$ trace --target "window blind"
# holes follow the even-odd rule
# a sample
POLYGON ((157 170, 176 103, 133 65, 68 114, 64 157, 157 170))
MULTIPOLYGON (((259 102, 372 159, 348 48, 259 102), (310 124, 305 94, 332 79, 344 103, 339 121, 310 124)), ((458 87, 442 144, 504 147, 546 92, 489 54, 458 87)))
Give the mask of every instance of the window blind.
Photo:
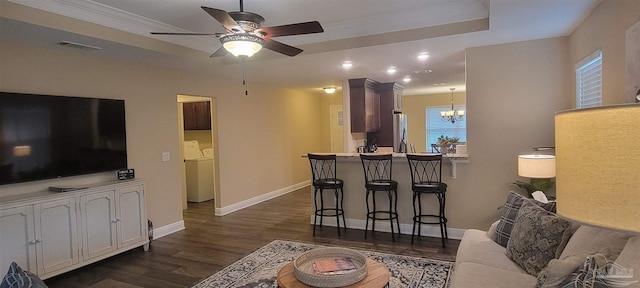
POLYGON ((602 105, 602 55, 600 49, 587 57, 577 64, 575 69, 576 75, 576 97, 577 108, 584 108, 598 106, 602 105))
MULTIPOLYGON (((448 121, 443 121, 439 111, 450 110, 450 106, 430 106, 426 108, 426 126, 426 151, 431 151, 431 144, 437 144, 437 138, 442 135, 452 137, 458 137, 460 142, 466 142, 466 116, 459 121, 452 123, 448 121)), ((457 110, 466 110, 466 105, 456 105, 454 109, 457 110)))

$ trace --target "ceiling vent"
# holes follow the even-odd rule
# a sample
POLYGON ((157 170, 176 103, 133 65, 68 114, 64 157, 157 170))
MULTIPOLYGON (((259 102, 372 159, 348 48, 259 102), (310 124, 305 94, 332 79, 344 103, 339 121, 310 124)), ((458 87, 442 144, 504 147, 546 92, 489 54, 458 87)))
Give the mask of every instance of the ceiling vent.
POLYGON ((429 69, 424 69, 422 70, 416 70, 412 71, 412 73, 417 74, 425 74, 432 73, 433 71, 429 69))
POLYGON ((67 41, 63 41, 56 44, 58 45, 68 47, 85 50, 100 50, 103 48, 94 46, 83 44, 67 41))

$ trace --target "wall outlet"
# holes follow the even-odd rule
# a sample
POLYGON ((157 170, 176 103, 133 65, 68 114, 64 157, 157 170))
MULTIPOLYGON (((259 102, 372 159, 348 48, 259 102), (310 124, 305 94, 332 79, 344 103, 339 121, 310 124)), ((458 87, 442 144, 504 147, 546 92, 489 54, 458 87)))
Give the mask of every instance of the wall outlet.
POLYGON ((163 152, 162 155, 162 161, 165 162, 169 161, 170 159, 170 153, 168 152, 163 152))

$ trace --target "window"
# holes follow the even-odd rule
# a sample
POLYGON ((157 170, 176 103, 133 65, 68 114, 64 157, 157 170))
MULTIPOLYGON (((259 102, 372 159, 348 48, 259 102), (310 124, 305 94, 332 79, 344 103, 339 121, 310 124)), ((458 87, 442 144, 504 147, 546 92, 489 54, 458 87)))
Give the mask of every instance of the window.
POLYGON ((602 105, 602 55, 601 50, 598 50, 581 61, 575 66, 576 80, 576 104, 577 108, 584 108, 598 106, 602 105))
MULTIPOLYGON (((466 116, 461 119, 461 120, 454 123, 443 121, 439 111, 445 110, 449 110, 451 106, 430 106, 426 108, 426 151, 431 151, 431 144, 437 144, 437 138, 442 135, 453 137, 458 137, 460 142, 466 142, 466 116)), ((466 105, 456 105, 454 110, 466 110, 466 105)))

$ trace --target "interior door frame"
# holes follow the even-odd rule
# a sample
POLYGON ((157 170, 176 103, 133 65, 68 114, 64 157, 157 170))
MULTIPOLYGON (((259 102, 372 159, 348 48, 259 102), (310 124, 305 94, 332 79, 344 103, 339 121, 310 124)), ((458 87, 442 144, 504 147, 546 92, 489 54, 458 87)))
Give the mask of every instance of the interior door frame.
POLYGON ((183 103, 185 102, 210 101, 211 127, 211 132, 213 151, 213 174, 212 176, 214 180, 214 201, 216 210, 220 208, 221 200, 219 177, 219 160, 217 115, 217 99, 214 97, 208 97, 184 95, 177 95, 178 122, 179 142, 179 147, 181 152, 180 156, 183 161, 181 168, 182 196, 182 203, 183 209, 187 209, 186 171, 184 160, 184 122, 183 103))

